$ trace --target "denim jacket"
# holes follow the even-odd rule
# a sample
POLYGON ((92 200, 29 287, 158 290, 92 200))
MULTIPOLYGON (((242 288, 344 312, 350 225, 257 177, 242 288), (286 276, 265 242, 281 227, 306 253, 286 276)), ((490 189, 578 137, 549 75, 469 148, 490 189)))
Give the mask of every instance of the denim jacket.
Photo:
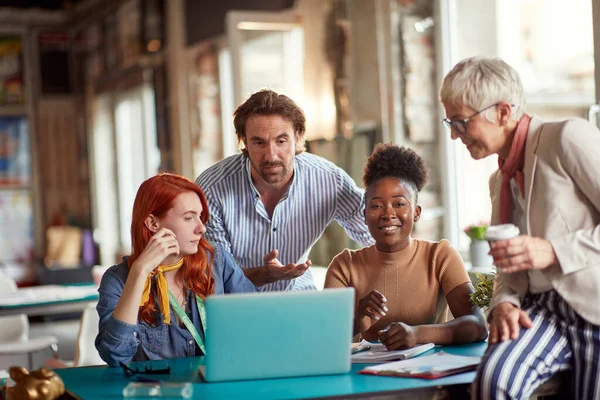
MULTIPOLYGON (((191 334, 183 324, 179 325, 176 313, 170 307, 171 317, 171 325, 165 324, 160 315, 155 326, 139 320, 137 325, 132 325, 113 318, 112 314, 117 305, 125 284, 128 275, 127 258, 125 257, 122 263, 111 267, 103 275, 99 289, 99 299, 97 310, 100 318, 98 335, 95 341, 96 346, 102 359, 110 366, 118 366, 120 362, 127 363, 134 361, 188 357, 203 355, 191 334)), ((215 253, 212 266, 212 273, 215 280, 214 294, 245 292, 253 292, 257 289, 247 278, 228 252, 219 245, 214 247, 215 253)), ((204 335, 194 293, 188 290, 186 312, 204 341, 204 335)))

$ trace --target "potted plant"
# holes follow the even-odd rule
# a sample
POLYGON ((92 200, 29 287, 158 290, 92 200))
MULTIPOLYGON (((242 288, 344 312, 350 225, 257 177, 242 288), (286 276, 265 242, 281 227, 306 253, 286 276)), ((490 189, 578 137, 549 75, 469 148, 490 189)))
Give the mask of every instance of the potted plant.
POLYGON ((492 301, 493 292, 493 288, 495 276, 495 273, 492 272, 487 274, 476 273, 478 283, 475 286, 475 290, 470 296, 471 303, 475 306, 481 308, 486 314, 492 301))
POLYGON ((493 261, 492 257, 488 255, 490 248, 488 243, 485 238, 485 235, 489 224, 482 222, 471 225, 465 228, 464 232, 471 240, 469 251, 472 267, 490 267, 493 261))

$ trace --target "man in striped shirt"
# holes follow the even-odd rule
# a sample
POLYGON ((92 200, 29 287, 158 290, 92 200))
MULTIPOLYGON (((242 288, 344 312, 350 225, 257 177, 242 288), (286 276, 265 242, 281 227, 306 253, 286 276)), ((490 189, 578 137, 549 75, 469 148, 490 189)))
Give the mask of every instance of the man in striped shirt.
POLYGON ((234 123, 237 137, 242 153, 227 158, 210 167, 197 178, 196 182, 206 194, 210 215, 205 236, 210 241, 221 244, 229 250, 251 281, 262 291, 315 289, 308 254, 329 223, 335 220, 343 227, 351 238, 364 246, 374 244, 364 220, 364 194, 346 172, 325 159, 305 152, 305 117, 303 111, 288 97, 270 90, 262 90, 255 93, 234 112, 234 123))

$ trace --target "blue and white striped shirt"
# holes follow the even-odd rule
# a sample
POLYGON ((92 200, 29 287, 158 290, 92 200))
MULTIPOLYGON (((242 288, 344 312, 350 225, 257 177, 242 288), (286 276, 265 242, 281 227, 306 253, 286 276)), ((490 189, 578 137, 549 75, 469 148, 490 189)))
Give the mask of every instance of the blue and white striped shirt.
MULTIPOLYGON (((305 262, 312 247, 322 234, 328 224, 335 220, 343 227, 351 238, 366 247, 374 243, 364 220, 364 191, 358 187, 349 175, 331 162, 309 153, 302 153, 294 157, 294 174, 292 182, 286 193, 276 206, 270 220, 258 191, 252 182, 249 158, 241 154, 231 156, 210 167, 197 178, 196 183, 204 192, 208 202, 210 215, 205 236, 211 242, 221 244, 228 249, 242 268, 252 268, 264 265, 263 256, 276 248, 279 252, 278 259, 284 264, 305 262)), ((261 291, 316 289, 310 268, 304 275, 293 280, 285 280, 262 286, 261 291)))

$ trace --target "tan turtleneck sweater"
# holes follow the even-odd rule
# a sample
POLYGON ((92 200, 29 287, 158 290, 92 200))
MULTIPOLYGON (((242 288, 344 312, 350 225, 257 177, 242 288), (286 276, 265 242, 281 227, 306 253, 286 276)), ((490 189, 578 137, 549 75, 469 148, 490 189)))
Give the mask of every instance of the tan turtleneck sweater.
POLYGON ((370 341, 377 341, 377 331, 383 329, 393 322, 403 322, 411 326, 445 322, 447 306, 445 295, 458 286, 470 281, 463 262, 460 256, 447 240, 436 242, 412 239, 408 247, 396 253, 382 253, 373 246, 357 250, 346 249, 335 257, 329 265, 325 281, 325 288, 354 287, 356 291, 355 312, 360 300, 373 290, 381 292, 387 299, 388 313, 368 330, 362 334, 363 338, 370 341))

